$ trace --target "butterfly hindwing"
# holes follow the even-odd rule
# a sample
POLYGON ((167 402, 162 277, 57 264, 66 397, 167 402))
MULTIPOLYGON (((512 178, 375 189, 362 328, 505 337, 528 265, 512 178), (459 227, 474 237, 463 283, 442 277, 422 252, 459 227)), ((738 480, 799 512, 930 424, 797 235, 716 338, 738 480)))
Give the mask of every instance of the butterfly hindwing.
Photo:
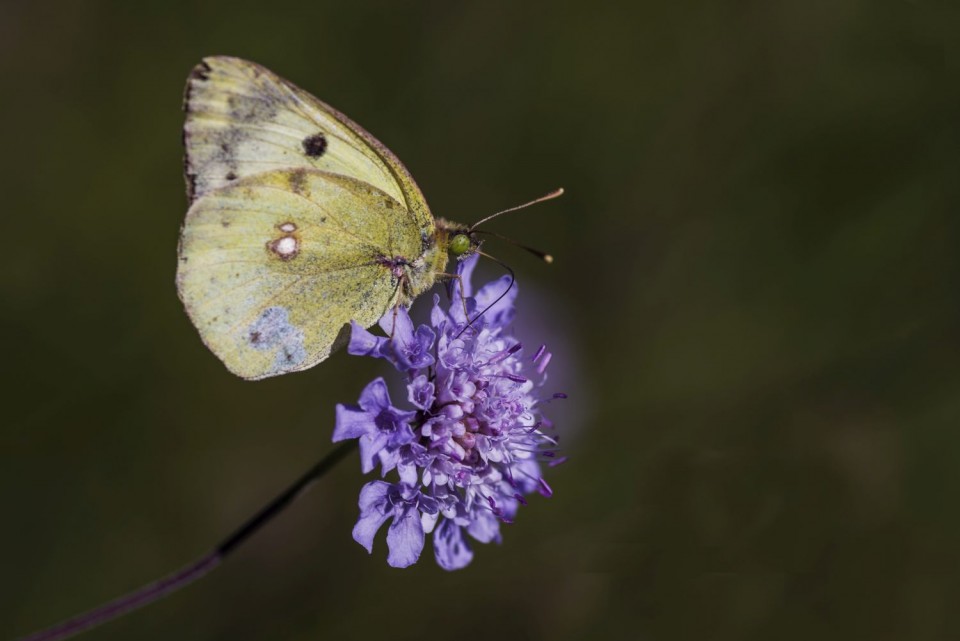
POLYGON ((420 249, 419 231, 401 202, 370 184, 344 176, 308 169, 283 169, 253 175, 201 195, 189 209, 182 234, 177 282, 180 295, 190 316, 208 347, 237 375, 251 380, 309 368, 324 359, 346 339, 351 319, 369 327, 401 296, 399 282, 387 263, 391 257, 415 255, 420 249))

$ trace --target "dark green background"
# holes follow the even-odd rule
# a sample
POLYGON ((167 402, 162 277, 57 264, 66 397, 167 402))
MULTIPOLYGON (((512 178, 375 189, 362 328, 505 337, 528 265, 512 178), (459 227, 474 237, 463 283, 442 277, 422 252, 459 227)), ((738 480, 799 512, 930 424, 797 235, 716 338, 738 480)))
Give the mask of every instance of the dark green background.
POLYGON ((177 301, 173 280, 178 229, 186 207, 180 166, 181 91, 189 69, 205 54, 239 54, 269 67, 349 114, 392 148, 416 176, 436 215, 468 221, 562 185, 569 195, 491 226, 557 255, 551 268, 501 245, 495 252, 519 270, 523 323, 551 337, 571 402, 551 408, 568 435, 571 462, 549 475, 557 496, 530 502, 499 546, 478 546, 473 566, 455 574, 438 569, 428 548, 422 563, 403 572, 386 567, 383 539, 370 558, 350 537, 361 479, 355 459, 344 465, 214 575, 158 604, 89 634, 90 641, 117 639, 947 639, 960 637, 960 221, 960 15, 954 2, 825 0, 782 2, 313 2, 6 2, 0 5, 0 140, 3 421, 0 455, 0 639, 27 633, 165 574, 200 555, 328 449, 335 403, 354 401, 379 364, 341 353, 314 370, 257 383, 237 380, 203 347, 177 301))

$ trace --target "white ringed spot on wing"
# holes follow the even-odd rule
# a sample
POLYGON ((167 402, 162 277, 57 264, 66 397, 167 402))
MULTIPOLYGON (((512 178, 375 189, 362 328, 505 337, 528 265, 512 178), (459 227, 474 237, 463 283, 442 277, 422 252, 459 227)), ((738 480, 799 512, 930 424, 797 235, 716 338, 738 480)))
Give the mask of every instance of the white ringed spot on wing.
POLYGON ((270 252, 280 259, 286 261, 293 259, 299 254, 299 240, 294 236, 283 236, 279 238, 268 242, 267 247, 270 252))

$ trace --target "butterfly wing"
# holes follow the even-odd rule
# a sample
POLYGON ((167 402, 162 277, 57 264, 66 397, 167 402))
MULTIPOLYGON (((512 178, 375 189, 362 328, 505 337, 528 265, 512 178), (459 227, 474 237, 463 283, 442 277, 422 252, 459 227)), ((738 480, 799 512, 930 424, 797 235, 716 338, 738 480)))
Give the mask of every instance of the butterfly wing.
POLYGON ((345 340, 350 319, 369 327, 393 304, 408 301, 388 261, 400 256, 422 266, 410 271, 417 292, 432 284, 435 267, 446 255, 435 247, 435 224, 420 191, 399 160, 367 132, 334 109, 259 65, 231 57, 205 58, 189 76, 185 99, 185 171, 191 205, 182 231, 177 280, 179 295, 205 343, 235 374, 252 380, 304 369, 318 363, 345 340))
POLYGON ((336 110, 260 65, 233 57, 217 56, 205 58, 191 73, 186 87, 184 105, 186 116, 184 128, 185 174, 191 202, 209 192, 251 175, 280 168, 316 169, 348 176, 372 185, 403 205, 419 228, 428 234, 434 232, 434 220, 416 183, 396 156, 364 129, 336 110))
POLYGON ((401 296, 400 281, 383 259, 415 250, 405 242, 416 231, 401 204, 379 189, 349 177, 314 170, 286 169, 255 174, 213 191, 196 200, 188 212, 182 235, 177 283, 185 307, 207 346, 236 374, 247 379, 258 379, 305 369, 321 361, 348 338, 351 319, 369 327, 401 296))

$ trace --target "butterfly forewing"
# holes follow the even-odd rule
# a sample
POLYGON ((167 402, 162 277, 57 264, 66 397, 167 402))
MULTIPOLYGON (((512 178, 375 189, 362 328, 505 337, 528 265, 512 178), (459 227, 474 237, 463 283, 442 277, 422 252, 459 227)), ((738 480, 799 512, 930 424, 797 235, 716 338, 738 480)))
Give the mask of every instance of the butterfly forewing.
POLYGON ((318 169, 349 176, 370 184, 402 203, 418 225, 433 233, 433 219, 417 186, 403 165, 385 146, 347 117, 296 86, 257 64, 236 58, 220 56, 206 58, 192 72, 187 84, 185 103, 186 118, 184 133, 186 174, 191 200, 246 176, 281 168, 318 169))

